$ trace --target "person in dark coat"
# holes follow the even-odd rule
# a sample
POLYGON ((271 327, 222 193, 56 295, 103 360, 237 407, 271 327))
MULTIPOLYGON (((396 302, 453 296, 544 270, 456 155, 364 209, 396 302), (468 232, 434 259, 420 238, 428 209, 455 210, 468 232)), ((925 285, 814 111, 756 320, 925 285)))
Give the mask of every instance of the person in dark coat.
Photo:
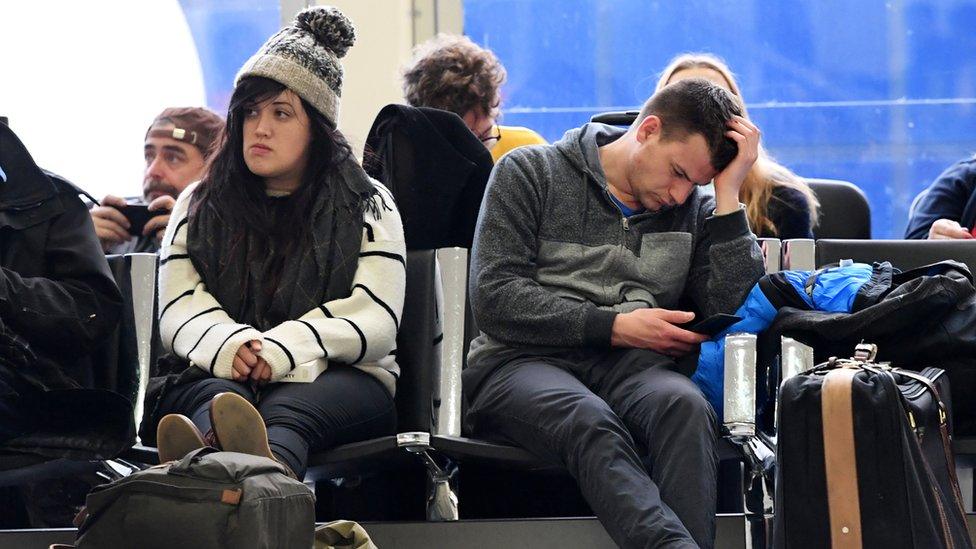
POLYGON ((11 450, 55 457, 64 456, 100 458, 121 450, 131 436, 131 408, 123 396, 96 390, 97 368, 89 355, 116 328, 123 301, 102 251, 87 209, 78 195, 84 193, 65 179, 39 169, 22 143, 8 126, 0 124, 0 257, 0 451, 11 450), (115 424, 105 425, 102 418, 122 416, 115 424))
POLYGON ((974 238, 973 231, 976 227, 976 156, 961 160, 949 167, 924 191, 917 197, 910 211, 908 223, 905 234, 905 239, 946 239, 965 240, 974 238))

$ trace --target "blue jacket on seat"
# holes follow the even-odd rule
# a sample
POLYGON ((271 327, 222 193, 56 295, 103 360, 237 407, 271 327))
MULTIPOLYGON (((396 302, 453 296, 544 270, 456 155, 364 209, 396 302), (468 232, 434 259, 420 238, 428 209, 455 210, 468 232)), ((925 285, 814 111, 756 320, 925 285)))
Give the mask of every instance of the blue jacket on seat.
MULTIPOLYGON (((807 308, 827 312, 852 312, 858 291, 872 278, 873 266, 861 263, 853 264, 814 271, 783 271, 765 277, 753 287, 743 303, 735 313, 741 320, 701 345, 697 370, 691 380, 697 384, 713 407, 721 422, 724 405, 724 339, 726 335, 736 333, 760 333, 772 323, 783 301, 781 289, 770 283, 771 276, 789 285, 796 295, 790 298, 800 297, 807 308)), ((763 398, 756 400, 762 406, 763 398)))

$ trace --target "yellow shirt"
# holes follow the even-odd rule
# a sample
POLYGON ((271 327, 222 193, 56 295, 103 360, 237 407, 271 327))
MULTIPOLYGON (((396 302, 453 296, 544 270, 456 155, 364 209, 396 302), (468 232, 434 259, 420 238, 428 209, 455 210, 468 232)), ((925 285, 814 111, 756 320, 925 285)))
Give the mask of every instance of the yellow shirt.
POLYGON ((505 154, 511 150, 523 146, 537 144, 547 144, 547 141, 540 135, 534 131, 525 127, 505 126, 498 127, 500 137, 498 141, 490 151, 495 163, 505 154))

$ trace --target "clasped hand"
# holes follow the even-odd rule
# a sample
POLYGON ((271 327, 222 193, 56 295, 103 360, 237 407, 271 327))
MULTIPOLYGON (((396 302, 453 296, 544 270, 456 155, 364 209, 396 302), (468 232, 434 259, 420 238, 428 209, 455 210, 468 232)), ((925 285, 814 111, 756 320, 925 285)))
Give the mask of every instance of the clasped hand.
POLYGON ((233 366, 232 375, 234 380, 243 383, 249 380, 254 384, 261 387, 270 381, 272 373, 270 366, 265 359, 258 355, 262 348, 262 344, 260 340, 252 340, 240 346, 233 361, 233 366))

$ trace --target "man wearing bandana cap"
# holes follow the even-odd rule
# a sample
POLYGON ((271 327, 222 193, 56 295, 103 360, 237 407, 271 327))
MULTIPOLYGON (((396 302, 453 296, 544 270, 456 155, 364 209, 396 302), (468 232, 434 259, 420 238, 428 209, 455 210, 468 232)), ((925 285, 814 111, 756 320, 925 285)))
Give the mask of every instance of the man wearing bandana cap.
POLYGON ((143 186, 143 198, 151 212, 159 213, 147 223, 140 236, 129 235, 129 221, 119 209, 126 207, 126 200, 116 196, 108 195, 90 211, 103 250, 107 253, 157 252, 176 197, 190 184, 201 179, 208 158, 224 128, 224 122, 216 113, 204 108, 181 107, 166 109, 158 115, 147 130, 144 147, 146 165, 143 186))

